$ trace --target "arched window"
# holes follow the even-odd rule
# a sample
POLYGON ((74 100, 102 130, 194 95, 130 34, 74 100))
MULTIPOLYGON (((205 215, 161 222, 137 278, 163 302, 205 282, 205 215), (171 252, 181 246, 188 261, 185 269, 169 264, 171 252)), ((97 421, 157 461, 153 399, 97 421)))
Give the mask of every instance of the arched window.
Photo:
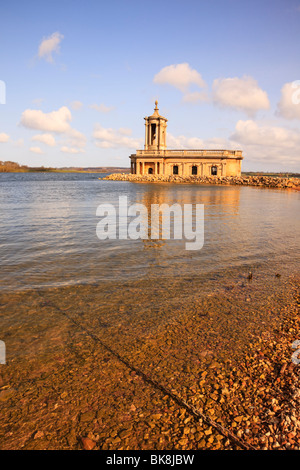
POLYGON ((198 169, 197 166, 192 166, 192 175, 197 175, 198 170, 197 172, 198 169))
POLYGON ((153 168, 150 167, 148 170, 148 174, 153 174, 153 168))
POLYGON ((178 165, 174 165, 173 168, 173 175, 178 175, 178 165))
POLYGON ((151 124, 151 145, 154 145, 156 137, 156 124, 151 124))
POLYGON ((217 166, 212 166, 211 169, 211 175, 212 175, 216 176, 217 174, 217 166))

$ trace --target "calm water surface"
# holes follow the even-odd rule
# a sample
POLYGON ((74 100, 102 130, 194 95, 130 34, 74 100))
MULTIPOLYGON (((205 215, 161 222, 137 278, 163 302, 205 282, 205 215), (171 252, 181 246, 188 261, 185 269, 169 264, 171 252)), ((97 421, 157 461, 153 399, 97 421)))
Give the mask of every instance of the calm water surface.
POLYGON ((37 288, 106 281, 122 281, 138 279, 152 279, 201 276, 208 280, 221 279, 236 270, 245 274, 254 270, 267 274, 279 270, 281 274, 296 272, 299 262, 299 194, 294 192, 251 187, 238 187, 200 186, 185 184, 140 184, 99 180, 100 174, 44 173, 0 174, 0 203, 1 209, 0 232, 1 259, 0 286, 2 290, 37 288), (128 196, 128 204, 143 203, 149 208, 152 203, 193 203, 204 204, 205 218, 205 246, 199 251, 186 251, 185 241, 171 240, 112 240, 100 241, 96 235, 96 225, 100 219, 95 215, 98 205, 104 203, 118 204, 118 196, 128 196))

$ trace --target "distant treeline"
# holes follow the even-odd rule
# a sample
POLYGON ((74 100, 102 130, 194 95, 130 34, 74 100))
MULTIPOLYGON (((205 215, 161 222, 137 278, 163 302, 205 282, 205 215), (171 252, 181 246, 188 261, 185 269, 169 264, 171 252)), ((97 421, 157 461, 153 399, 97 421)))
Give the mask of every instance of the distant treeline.
POLYGON ((28 167, 25 165, 21 165, 17 163, 9 161, 3 161, 5 162, 0 161, 0 172, 17 172, 28 171, 28 167))
POLYGON ((279 177, 295 177, 299 178, 300 177, 300 173, 284 172, 242 172, 242 175, 249 176, 260 176, 279 177))
POLYGON ((29 167, 26 165, 21 165, 15 162, 9 161, 0 161, 0 172, 69 172, 104 173, 114 172, 115 173, 129 173, 131 169, 127 168, 103 167, 67 167, 61 168, 43 167, 45 166, 37 167, 29 167))
POLYGON ((55 168, 36 167, 29 167, 26 165, 21 165, 15 162, 9 161, 3 161, 5 162, 0 161, 0 172, 35 172, 40 171, 44 172, 55 171, 55 168))

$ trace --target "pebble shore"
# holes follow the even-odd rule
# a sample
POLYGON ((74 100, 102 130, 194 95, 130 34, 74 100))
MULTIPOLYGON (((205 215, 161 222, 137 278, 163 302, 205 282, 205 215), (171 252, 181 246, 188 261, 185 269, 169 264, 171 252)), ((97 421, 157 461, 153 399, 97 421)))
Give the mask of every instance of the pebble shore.
POLYGON ((159 175, 139 175, 124 173, 118 174, 114 173, 100 179, 106 180, 135 182, 172 183, 183 183, 225 185, 257 186, 264 187, 286 189, 293 189, 300 190, 300 178, 273 177, 267 176, 250 176, 230 177, 202 176, 185 176, 173 175, 169 176, 159 175))
MULTIPOLYGON (((195 450, 200 449, 223 450, 249 448, 259 449, 300 450, 300 366, 291 359, 296 350, 292 348, 293 342, 299 338, 300 321, 299 279, 285 280, 285 295, 281 303, 281 312, 270 311, 269 316, 279 315, 278 327, 270 331, 265 327, 257 339, 250 343, 250 349, 229 360, 227 352, 221 357, 225 344, 215 322, 212 331, 209 325, 227 297, 229 305, 240 304, 252 291, 252 281, 244 286, 235 285, 218 298, 187 308, 185 300, 177 309, 177 320, 166 319, 166 326, 152 332, 146 327, 144 341, 131 340, 126 329, 126 313, 130 300, 123 299, 119 307, 125 315, 124 323, 110 326, 107 322, 113 320, 113 310, 99 326, 99 314, 95 307, 104 296, 102 289, 86 286, 45 291, 3 296, 2 305, 8 305, 11 312, 15 312, 15 325, 7 330, 6 338, 10 349, 22 344, 22 350, 0 371, 0 449, 62 449, 115 450, 156 449, 195 450), (199 350, 196 340, 205 323, 207 330, 220 338, 220 354, 215 355, 208 347, 199 350), (27 313, 28 321, 18 328, 20 309, 27 313), (30 344, 21 340, 30 334, 30 344), (33 315, 35 320, 34 329, 30 319, 33 315), (112 335, 104 334, 110 328, 112 335)), ((267 302, 261 315, 264 319, 272 306, 267 302)), ((145 328, 143 322, 137 326, 141 333, 145 328)), ((274 282, 284 282, 274 275, 274 282)))

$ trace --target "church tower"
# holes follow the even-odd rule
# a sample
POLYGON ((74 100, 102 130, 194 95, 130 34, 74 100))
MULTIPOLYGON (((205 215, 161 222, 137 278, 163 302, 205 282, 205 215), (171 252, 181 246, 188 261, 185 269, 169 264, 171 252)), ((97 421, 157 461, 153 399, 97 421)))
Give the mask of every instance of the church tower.
POLYGON ((145 122, 145 144, 143 150, 136 150, 136 153, 130 155, 131 165, 131 173, 138 175, 161 175, 165 177, 178 176, 190 176, 191 178, 209 176, 223 177, 228 176, 241 176, 242 150, 200 149, 167 149, 166 140, 167 119, 159 114, 158 103, 156 100, 153 115, 144 118, 145 122))
POLYGON ((155 107, 154 112, 151 116, 145 117, 145 143, 144 150, 154 150, 158 151, 166 149, 166 135, 167 119, 159 115, 158 108, 158 103, 159 102, 155 101, 155 107))

